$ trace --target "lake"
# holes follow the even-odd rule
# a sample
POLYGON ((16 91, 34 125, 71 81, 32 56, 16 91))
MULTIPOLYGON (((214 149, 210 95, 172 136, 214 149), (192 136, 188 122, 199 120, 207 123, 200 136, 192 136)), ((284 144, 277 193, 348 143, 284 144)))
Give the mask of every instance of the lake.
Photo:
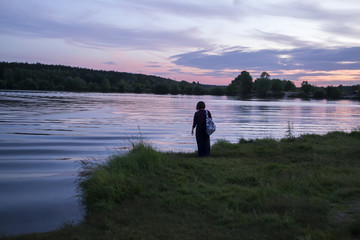
POLYGON ((75 223, 81 220, 84 212, 78 201, 75 182, 80 167, 79 160, 103 161, 111 154, 125 152, 131 147, 131 143, 138 141, 140 137, 161 151, 171 151, 194 152, 196 148, 195 137, 190 135, 195 106, 199 100, 203 100, 212 114, 217 130, 211 137, 212 144, 218 139, 225 139, 235 143, 241 138, 249 139, 269 137, 279 139, 284 137, 289 123, 293 125, 293 132, 296 136, 309 133, 324 134, 333 130, 350 131, 360 127, 360 102, 344 100, 335 101, 317 100, 305 101, 298 99, 264 100, 255 99, 242 101, 227 97, 137 94, 92 93, 23 91, 0 91, 0 233, 10 234, 49 231, 57 228, 67 221, 75 223))

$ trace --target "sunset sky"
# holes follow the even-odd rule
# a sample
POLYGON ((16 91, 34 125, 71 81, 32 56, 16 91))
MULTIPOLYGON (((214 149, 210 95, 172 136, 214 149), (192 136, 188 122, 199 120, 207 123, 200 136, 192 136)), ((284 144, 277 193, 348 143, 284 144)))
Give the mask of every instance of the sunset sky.
POLYGON ((150 74, 178 80, 195 81, 205 84, 227 85, 243 70, 249 71, 254 79, 260 76, 261 72, 266 71, 274 78, 293 80, 298 87, 303 80, 318 86, 360 84, 360 0, 172 0, 63 0, 59 1, 33 0, 0 0, 0 61, 57 64, 105 70, 150 74))

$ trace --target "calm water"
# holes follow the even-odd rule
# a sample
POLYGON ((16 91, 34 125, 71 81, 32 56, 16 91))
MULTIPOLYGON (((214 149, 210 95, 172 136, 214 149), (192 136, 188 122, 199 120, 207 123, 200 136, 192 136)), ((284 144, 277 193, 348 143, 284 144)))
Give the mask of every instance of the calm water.
POLYGON ((79 167, 76 161, 90 158, 96 161, 101 161, 111 154, 128 149, 140 135, 161 151, 181 151, 192 152, 196 150, 195 138, 190 135, 192 120, 196 104, 200 99, 205 101, 217 126, 217 130, 212 137, 212 143, 223 138, 235 143, 241 138, 262 138, 266 137, 283 138, 289 122, 293 123, 295 135, 307 133, 324 133, 335 130, 349 131, 360 126, 360 103, 352 101, 312 101, 290 100, 266 101, 257 100, 241 101, 225 97, 201 96, 185 96, 87 93, 2 91, 0 98, 0 233, 13 234, 53 230, 65 222, 76 222, 82 219, 83 211, 76 197, 76 186, 75 181, 79 167))

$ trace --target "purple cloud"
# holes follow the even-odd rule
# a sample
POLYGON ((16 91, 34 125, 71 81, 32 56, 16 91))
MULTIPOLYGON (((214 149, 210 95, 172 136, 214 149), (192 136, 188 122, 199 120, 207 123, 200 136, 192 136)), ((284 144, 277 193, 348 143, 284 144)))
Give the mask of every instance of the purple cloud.
POLYGON ((104 64, 109 65, 117 65, 117 63, 113 61, 107 61, 109 62, 104 62, 104 64))
POLYGON ((144 67, 155 68, 159 68, 162 66, 158 65, 153 65, 155 64, 151 65, 147 65, 144 67))
POLYGON ((360 69, 360 47, 327 49, 325 48, 322 49, 306 47, 289 50, 265 50, 251 51, 244 49, 224 52, 216 55, 210 54, 208 50, 203 50, 176 55, 171 58, 174 63, 181 66, 194 67, 201 69, 215 70, 234 69, 242 69, 260 71, 267 71, 290 70, 302 69, 312 71, 319 71, 346 70, 360 69))
POLYGON ((4 34, 29 37, 48 38, 62 39, 70 43, 91 47, 115 47, 127 49, 162 50, 175 47, 201 47, 209 45, 206 40, 196 37, 196 28, 175 31, 158 30, 144 30, 124 28, 106 24, 98 23, 92 23, 81 21, 75 21, 72 19, 56 18, 51 13, 43 14, 36 14, 34 9, 25 7, 21 9, 17 8, 17 4, 4 4, 0 9, 0 31, 4 34))

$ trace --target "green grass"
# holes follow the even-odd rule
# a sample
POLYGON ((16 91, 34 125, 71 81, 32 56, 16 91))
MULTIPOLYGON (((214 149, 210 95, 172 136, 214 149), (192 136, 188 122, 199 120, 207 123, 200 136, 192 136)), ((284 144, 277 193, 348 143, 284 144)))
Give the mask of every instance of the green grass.
POLYGON ((162 153, 145 144, 136 145, 126 156, 112 156, 106 164, 86 169, 79 184, 84 203, 87 208, 87 216, 81 224, 75 225, 68 224, 57 231, 19 236, 12 239, 296 239, 300 240, 319 239, 360 239, 360 131, 354 131, 350 133, 334 132, 324 136, 309 135, 277 141, 272 139, 254 140, 240 140, 237 145, 224 140, 219 141, 212 146, 211 158, 197 158, 195 154, 175 153, 162 153))

